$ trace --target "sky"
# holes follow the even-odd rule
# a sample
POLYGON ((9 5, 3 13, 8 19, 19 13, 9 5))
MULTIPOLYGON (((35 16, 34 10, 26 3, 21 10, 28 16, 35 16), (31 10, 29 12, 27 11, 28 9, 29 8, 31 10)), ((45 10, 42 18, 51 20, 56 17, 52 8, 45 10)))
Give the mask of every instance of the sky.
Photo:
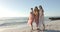
POLYGON ((35 6, 39 7, 39 5, 43 5, 42 6, 44 10, 44 16, 60 16, 60 0, 0 0, 0 18, 5 17, 28 17, 31 10, 30 9, 30 8, 34 8, 35 6))

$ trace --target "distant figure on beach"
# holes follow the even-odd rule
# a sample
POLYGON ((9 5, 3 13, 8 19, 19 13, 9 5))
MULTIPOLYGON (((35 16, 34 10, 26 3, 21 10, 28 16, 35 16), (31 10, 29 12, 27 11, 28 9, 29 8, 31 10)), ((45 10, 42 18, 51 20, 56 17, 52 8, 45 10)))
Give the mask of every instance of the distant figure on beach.
POLYGON ((35 7, 33 13, 34 11, 34 18, 36 25, 37 29, 40 29, 38 28, 39 22, 39 10, 37 6, 35 7))
POLYGON ((43 25, 43 30, 45 30, 44 19, 44 11, 41 5, 39 7, 39 26, 43 25))
POLYGON ((33 25, 32 24, 34 20, 33 8, 31 8, 31 11, 29 17, 28 23, 29 25, 32 29, 33 31, 33 25))

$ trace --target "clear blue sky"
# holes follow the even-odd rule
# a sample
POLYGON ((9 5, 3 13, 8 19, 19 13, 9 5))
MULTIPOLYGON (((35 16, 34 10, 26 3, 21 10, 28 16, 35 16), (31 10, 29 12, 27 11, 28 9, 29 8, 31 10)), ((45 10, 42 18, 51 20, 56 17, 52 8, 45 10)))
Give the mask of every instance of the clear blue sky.
POLYGON ((30 8, 34 8, 36 6, 42 5, 42 6, 44 10, 44 15, 47 16, 60 16, 60 0, 0 0, 0 17, 25 17, 29 16, 30 10, 30 8))

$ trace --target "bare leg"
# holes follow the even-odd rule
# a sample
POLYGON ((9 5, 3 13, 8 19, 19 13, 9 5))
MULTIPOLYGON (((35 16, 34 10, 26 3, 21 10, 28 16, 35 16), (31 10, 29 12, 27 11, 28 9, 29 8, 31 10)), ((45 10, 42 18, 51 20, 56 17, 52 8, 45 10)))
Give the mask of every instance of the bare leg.
POLYGON ((33 30, 33 25, 31 23, 30 26, 31 30, 33 30))
POLYGON ((39 29, 39 22, 36 22, 36 25, 38 31, 39 29))
POLYGON ((33 25, 31 23, 32 26, 31 27, 33 31, 33 25))
POLYGON ((45 25, 43 23, 43 30, 45 30, 45 25))
POLYGON ((30 32, 33 32, 33 27, 32 23, 29 24, 30 28, 30 32))

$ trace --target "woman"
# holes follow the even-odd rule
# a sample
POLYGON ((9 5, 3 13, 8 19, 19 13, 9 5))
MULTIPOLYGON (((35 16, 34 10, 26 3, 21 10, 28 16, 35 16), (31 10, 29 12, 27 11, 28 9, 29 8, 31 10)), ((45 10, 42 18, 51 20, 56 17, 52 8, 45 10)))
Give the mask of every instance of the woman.
POLYGON ((33 8, 31 8, 31 11, 29 17, 28 23, 29 25, 32 29, 33 31, 33 25, 32 24, 34 20, 33 8))
POLYGON ((36 25, 37 29, 40 29, 38 28, 39 22, 39 11, 37 7, 37 5, 34 10, 34 18, 36 25))
POLYGON ((43 30, 45 30, 44 19, 44 11, 41 5, 39 7, 39 22, 40 26, 43 25, 43 30))

